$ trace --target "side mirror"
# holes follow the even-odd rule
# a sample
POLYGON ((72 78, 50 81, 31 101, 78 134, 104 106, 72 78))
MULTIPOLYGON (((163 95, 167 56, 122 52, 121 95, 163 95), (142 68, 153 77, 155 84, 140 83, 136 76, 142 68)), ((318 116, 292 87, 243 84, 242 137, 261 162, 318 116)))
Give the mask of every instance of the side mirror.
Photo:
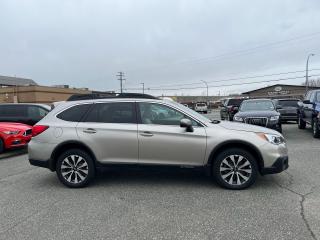
POLYGON ((191 120, 189 119, 181 119, 180 122, 180 127, 185 128, 186 128, 187 133, 188 132, 192 132, 194 131, 191 120))
POLYGON ((306 104, 313 104, 309 101, 311 100, 303 100, 303 103, 306 104))

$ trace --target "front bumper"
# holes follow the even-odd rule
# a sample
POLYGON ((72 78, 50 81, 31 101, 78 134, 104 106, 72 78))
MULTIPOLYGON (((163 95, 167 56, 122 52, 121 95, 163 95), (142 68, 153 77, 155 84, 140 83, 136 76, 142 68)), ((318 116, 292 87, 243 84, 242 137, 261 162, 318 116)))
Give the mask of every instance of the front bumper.
POLYGON ((288 156, 283 156, 281 157, 280 157, 275 161, 271 167, 265 167, 261 169, 261 173, 262 175, 271 174, 279 173, 289 168, 288 160, 288 156))

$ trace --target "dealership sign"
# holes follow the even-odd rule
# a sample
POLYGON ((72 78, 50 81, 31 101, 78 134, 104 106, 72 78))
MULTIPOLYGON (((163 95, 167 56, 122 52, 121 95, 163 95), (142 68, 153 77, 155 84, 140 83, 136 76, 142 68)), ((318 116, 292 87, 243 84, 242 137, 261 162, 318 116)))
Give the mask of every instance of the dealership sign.
POLYGON ((286 95, 290 93, 290 91, 286 90, 282 90, 284 89, 280 86, 276 86, 274 89, 274 91, 270 91, 266 93, 270 96, 279 95, 286 95))

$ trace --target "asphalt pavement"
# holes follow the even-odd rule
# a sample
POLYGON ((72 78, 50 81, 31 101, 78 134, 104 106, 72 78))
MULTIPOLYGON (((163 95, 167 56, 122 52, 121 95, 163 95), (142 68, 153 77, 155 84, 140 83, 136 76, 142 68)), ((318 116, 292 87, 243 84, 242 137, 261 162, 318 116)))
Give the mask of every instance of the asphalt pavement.
POLYGON ((320 140, 312 138, 311 129, 299 130, 295 123, 282 126, 289 150, 289 169, 283 173, 261 177, 251 188, 241 191, 233 191, 220 188, 208 177, 201 173, 187 169, 178 170, 161 170, 153 169, 146 171, 139 169, 105 171, 99 174, 96 180, 89 187, 81 189, 69 189, 60 184, 55 174, 46 169, 30 166, 25 155, 0 160, 0 239, 195 239, 320 239, 320 165, 319 150, 320 140))

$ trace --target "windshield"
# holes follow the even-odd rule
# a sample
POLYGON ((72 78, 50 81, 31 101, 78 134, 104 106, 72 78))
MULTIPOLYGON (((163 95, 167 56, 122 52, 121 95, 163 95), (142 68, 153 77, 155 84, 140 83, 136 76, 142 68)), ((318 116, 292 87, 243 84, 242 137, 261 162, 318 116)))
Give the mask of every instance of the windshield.
POLYGON ((208 118, 193 110, 183 105, 176 102, 171 102, 170 100, 170 103, 178 107, 185 112, 190 114, 194 116, 200 120, 200 121, 205 122, 210 122, 212 121, 208 118))
POLYGON ((199 107, 203 107, 207 105, 204 103, 197 103, 196 105, 199 107))
POLYGON ((270 101, 244 101, 241 106, 240 111, 267 111, 274 110, 274 106, 272 102, 270 101))
POLYGON ((298 107, 298 103, 297 105, 298 101, 296 100, 281 100, 280 102, 279 100, 279 105, 281 105, 283 107, 298 107))

